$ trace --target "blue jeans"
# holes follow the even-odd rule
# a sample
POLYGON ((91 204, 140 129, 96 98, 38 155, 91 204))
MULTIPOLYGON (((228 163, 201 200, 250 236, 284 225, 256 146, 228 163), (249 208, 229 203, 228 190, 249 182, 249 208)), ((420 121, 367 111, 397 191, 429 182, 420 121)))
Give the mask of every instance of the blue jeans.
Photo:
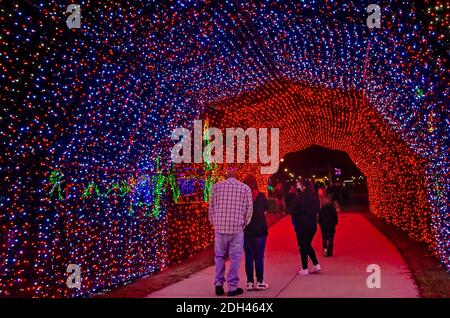
POLYGON ((254 268, 256 273, 257 282, 263 282, 264 277, 264 259, 265 247, 267 238, 265 235, 264 237, 252 238, 246 238, 244 243, 245 255, 245 265, 247 278, 247 282, 254 282, 254 268))
POLYGON ((238 233, 234 234, 227 234, 215 233, 215 286, 223 286, 225 279, 225 264, 227 256, 229 257, 230 265, 227 277, 228 290, 233 291, 238 288, 239 280, 239 272, 242 255, 243 254, 244 234, 242 230, 238 233))

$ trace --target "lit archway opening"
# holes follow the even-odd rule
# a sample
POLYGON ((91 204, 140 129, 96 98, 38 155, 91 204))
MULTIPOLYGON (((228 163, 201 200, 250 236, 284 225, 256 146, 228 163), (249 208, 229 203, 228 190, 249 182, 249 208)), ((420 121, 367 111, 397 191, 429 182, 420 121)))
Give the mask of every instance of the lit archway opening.
POLYGON ((270 176, 268 189, 269 195, 273 196, 276 186, 281 182, 284 186, 284 190, 288 191, 290 186, 304 179, 312 180, 316 186, 320 185, 328 187, 336 187, 339 202, 345 206, 345 210, 358 211, 366 211, 368 206, 367 189, 366 178, 363 174, 352 161, 346 152, 332 150, 315 145, 303 150, 286 154, 280 161, 279 169, 276 173, 270 176))

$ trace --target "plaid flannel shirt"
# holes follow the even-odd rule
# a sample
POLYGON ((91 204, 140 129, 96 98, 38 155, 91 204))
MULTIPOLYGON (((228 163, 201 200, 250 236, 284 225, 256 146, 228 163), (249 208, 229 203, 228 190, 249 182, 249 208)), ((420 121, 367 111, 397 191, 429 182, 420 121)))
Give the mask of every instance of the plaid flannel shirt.
POLYGON ((251 191, 249 187, 243 183, 238 181, 234 178, 230 178, 225 181, 216 184, 212 187, 209 205, 209 220, 213 225, 216 232, 223 234, 235 234, 242 230, 250 223, 253 211, 253 201, 251 191))

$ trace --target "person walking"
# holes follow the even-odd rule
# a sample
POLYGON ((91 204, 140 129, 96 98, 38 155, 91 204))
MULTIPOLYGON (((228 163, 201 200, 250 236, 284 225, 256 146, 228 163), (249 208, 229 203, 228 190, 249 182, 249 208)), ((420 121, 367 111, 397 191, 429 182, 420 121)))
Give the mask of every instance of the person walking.
POLYGON ((306 180, 302 180, 300 189, 301 191, 294 201, 292 207, 292 211, 294 215, 294 226, 300 251, 302 269, 299 272, 300 275, 309 275, 308 264, 308 258, 310 258, 313 264, 312 273, 316 273, 322 271, 312 244, 313 239, 317 231, 317 226, 319 205, 319 201, 316 191, 315 193, 313 182, 306 180))
POLYGON ((215 233, 215 293, 219 296, 224 295, 225 269, 225 263, 228 255, 230 264, 227 276, 228 292, 228 296, 235 296, 243 293, 243 289, 239 287, 239 271, 241 260, 243 254, 244 236, 244 229, 251 221, 253 210, 253 204, 252 193, 249 187, 236 179, 236 171, 227 171, 226 180, 218 183, 212 186, 209 204, 209 219, 214 227, 215 233))
POLYGON ((245 266, 247 278, 247 290, 262 290, 266 289, 270 286, 264 282, 264 259, 265 249, 268 233, 268 227, 266 221, 266 213, 269 207, 267 198, 258 188, 256 179, 253 175, 249 175, 244 179, 244 183, 252 190, 253 206, 253 214, 250 222, 244 231, 245 266), (256 285, 254 279, 254 272, 256 272, 256 285))
POLYGON ((324 252, 324 256, 328 257, 333 255, 334 242, 334 238, 336 230, 336 226, 338 223, 338 211, 340 211, 339 207, 338 202, 333 200, 333 195, 330 189, 327 189, 322 197, 321 202, 321 207, 319 213, 318 222, 320 226, 322 235, 322 244, 324 252))

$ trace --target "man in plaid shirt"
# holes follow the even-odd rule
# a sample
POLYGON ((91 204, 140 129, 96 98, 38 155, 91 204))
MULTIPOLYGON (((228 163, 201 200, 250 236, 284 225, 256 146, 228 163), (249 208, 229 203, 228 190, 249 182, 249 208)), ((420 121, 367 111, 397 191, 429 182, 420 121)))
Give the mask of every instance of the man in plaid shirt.
POLYGON ((209 218, 215 229, 215 289, 217 295, 224 295, 223 285, 225 281, 225 263, 227 255, 230 261, 230 266, 227 277, 228 289, 228 296, 234 296, 244 293, 242 289, 238 287, 239 281, 238 277, 241 259, 243 254, 244 234, 243 229, 250 223, 253 211, 253 203, 251 191, 249 187, 243 183, 236 180, 236 171, 227 171, 227 180, 216 184, 212 187, 209 205, 209 218))

